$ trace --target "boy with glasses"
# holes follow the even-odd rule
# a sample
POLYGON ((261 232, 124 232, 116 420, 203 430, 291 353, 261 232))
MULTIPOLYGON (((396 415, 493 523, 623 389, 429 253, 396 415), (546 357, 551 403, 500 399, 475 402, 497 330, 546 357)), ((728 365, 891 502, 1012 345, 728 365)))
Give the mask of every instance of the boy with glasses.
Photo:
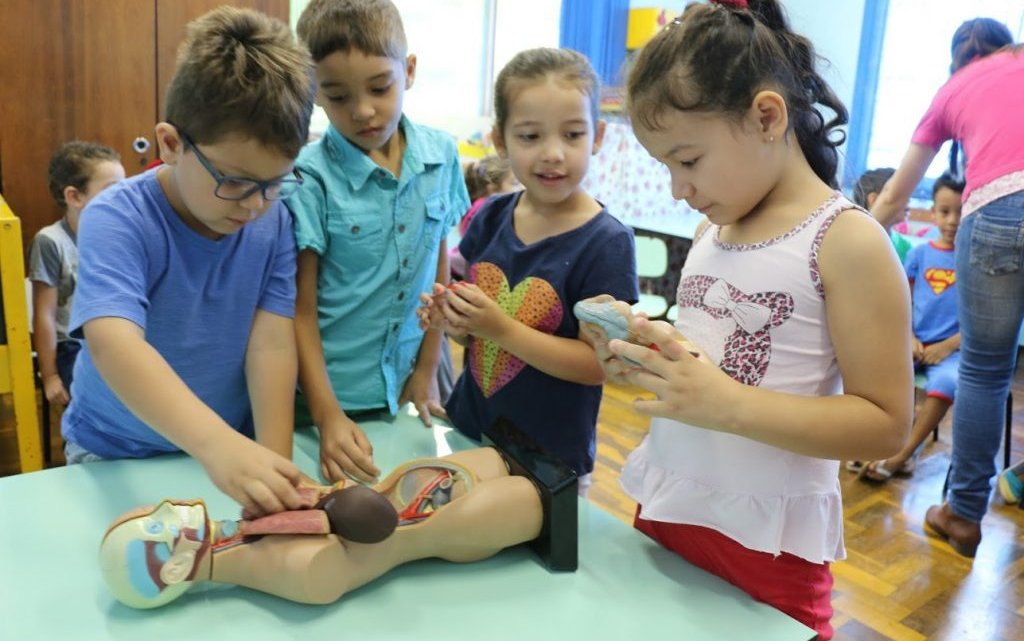
POLYGON ((62 422, 69 464, 105 458, 142 458, 183 449, 201 463, 216 485, 254 515, 301 507, 298 468, 291 462, 294 394, 297 366, 294 327, 296 249, 290 215, 281 200, 301 184, 293 163, 307 137, 314 90, 311 61, 284 24, 253 11, 222 7, 191 23, 167 96, 166 119, 155 130, 163 165, 124 182, 91 202, 81 220, 79 282, 70 325, 73 335, 86 339, 76 367, 72 402, 62 422))

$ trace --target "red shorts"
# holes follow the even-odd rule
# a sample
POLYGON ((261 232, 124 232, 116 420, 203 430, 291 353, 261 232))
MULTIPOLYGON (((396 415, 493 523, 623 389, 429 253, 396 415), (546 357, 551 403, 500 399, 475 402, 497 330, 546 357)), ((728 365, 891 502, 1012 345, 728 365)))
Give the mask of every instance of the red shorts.
POLYGON ((712 529, 700 526, 646 520, 639 517, 640 509, 639 505, 634 520, 634 527, 692 564, 721 578, 743 590, 757 600, 772 606, 816 631, 822 641, 833 638, 831 595, 833 580, 828 563, 815 564, 788 553, 777 556, 768 553, 749 550, 730 538, 712 529))

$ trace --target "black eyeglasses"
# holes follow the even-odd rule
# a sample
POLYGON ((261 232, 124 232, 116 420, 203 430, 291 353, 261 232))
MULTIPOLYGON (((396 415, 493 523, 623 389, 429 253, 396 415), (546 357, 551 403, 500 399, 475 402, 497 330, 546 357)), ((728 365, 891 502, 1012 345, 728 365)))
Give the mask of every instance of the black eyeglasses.
POLYGON ((298 171, 293 169, 293 178, 280 178, 268 181, 261 181, 247 177, 231 176, 224 175, 215 169, 183 130, 176 128, 186 146, 192 150, 201 164, 217 183, 214 194, 219 198, 230 201, 241 201, 259 192, 265 200, 270 201, 283 199, 295 192, 304 181, 298 171))

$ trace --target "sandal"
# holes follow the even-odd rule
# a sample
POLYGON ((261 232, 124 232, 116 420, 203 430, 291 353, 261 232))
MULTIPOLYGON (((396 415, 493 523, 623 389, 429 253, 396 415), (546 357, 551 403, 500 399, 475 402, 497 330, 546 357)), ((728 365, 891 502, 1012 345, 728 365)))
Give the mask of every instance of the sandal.
POLYGON ((877 461, 873 461, 865 465, 860 473, 860 478, 871 482, 882 483, 889 481, 894 476, 909 476, 915 471, 916 463, 914 458, 909 458, 900 468, 890 469, 885 466, 889 463, 887 459, 877 461))

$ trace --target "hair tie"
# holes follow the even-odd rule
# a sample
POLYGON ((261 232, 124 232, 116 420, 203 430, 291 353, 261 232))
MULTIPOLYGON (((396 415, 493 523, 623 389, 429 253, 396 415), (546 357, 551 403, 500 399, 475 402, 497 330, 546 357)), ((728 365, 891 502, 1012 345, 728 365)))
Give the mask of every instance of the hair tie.
POLYGON ((739 9, 749 9, 748 0, 709 0, 712 4, 739 9))

